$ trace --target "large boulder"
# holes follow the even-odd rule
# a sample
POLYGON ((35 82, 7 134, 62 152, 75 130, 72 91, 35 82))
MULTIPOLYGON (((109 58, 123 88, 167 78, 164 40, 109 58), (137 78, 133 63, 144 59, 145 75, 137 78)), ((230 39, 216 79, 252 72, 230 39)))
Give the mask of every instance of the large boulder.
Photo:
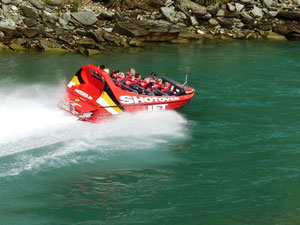
POLYGON ((29 27, 36 27, 38 24, 38 20, 34 18, 24 18, 24 20, 23 20, 26 26, 29 27))
POLYGON ((169 7, 162 7, 161 6, 160 11, 165 19, 171 23, 172 23, 176 24, 179 20, 176 15, 176 14, 175 10, 169 7))
POLYGON ((114 33, 110 32, 108 32, 104 31, 103 36, 104 39, 116 45, 117 46, 122 46, 127 47, 128 45, 126 41, 126 38, 122 37, 121 37, 118 35, 114 33))
POLYGON ((34 8, 26 6, 27 5, 21 5, 20 7, 24 14, 27 18, 38 18, 38 14, 34 8))
POLYGON ((164 6, 165 6, 166 0, 148 0, 147 3, 149 5, 152 7, 156 8, 160 8, 164 6))
POLYGON ((189 12, 200 17, 205 15, 207 12, 207 8, 200 5, 196 3, 189 0, 179 0, 177 7, 188 16, 190 16, 190 14, 189 12))
POLYGON ((104 32, 100 27, 99 29, 87 32, 86 36, 87 36, 94 39, 95 41, 99 43, 100 41, 100 43, 105 42, 104 37, 103 39, 104 32))
POLYGON ((22 45, 15 43, 11 43, 9 46, 12 50, 17 51, 24 51, 25 49, 22 45))
POLYGON ((281 41, 285 41, 287 40, 285 36, 278 34, 274 32, 270 32, 266 37, 268 40, 281 41))
POLYGON ((2 0, 2 4, 11 4, 11 0, 2 0))
POLYGON ((88 11, 78 11, 80 12, 75 12, 71 13, 71 16, 76 20, 82 24, 88 26, 88 25, 92 25, 98 21, 97 17, 92 12, 88 11))
POLYGON ((43 9, 44 5, 44 3, 40 0, 30 0, 30 3, 34 6, 39 9, 43 9))
POLYGON ((148 32, 146 29, 139 25, 131 22, 120 22, 116 24, 113 30, 113 32, 118 33, 122 35, 125 35, 131 37, 138 37, 145 36, 149 33, 148 32))
POLYGON ((251 14, 255 17, 259 18, 263 17, 264 13, 263 13, 262 9, 256 6, 253 6, 255 7, 251 10, 251 14))
POLYGON ((290 20, 295 20, 299 21, 300 19, 300 12, 290 11, 285 10, 281 10, 277 13, 276 17, 290 20))
POLYGON ((128 22, 120 22, 116 24, 113 30, 113 32, 128 36, 134 38, 139 38, 139 40, 146 41, 168 41, 173 40, 177 38, 180 32, 180 27, 178 26, 165 21, 159 20, 142 20, 144 21, 128 22))
POLYGON ((274 32, 278 33, 285 36, 285 37, 292 38, 300 38, 300 22, 296 23, 294 23, 288 22, 290 23, 280 24, 276 25, 274 28, 274 32))
POLYGON ((44 2, 47 2, 47 4, 51 5, 60 6, 64 6, 62 5, 66 4, 67 1, 65 0, 48 0, 44 2))
POLYGON ((18 30, 18 31, 22 33, 23 33, 23 35, 29 38, 37 37, 38 36, 38 32, 31 28, 20 27, 16 29, 18 30))
POLYGON ((272 0, 263 0, 263 3, 269 8, 270 8, 277 7, 275 8, 279 7, 279 4, 276 2, 272 0))
POLYGON ((91 48, 91 49, 95 48, 96 44, 96 43, 93 39, 89 38, 83 38, 79 39, 76 41, 77 45, 83 46, 83 47, 87 48, 91 48))
POLYGON ((244 5, 236 2, 235 5, 235 7, 237 12, 241 12, 243 10, 244 6, 244 5))

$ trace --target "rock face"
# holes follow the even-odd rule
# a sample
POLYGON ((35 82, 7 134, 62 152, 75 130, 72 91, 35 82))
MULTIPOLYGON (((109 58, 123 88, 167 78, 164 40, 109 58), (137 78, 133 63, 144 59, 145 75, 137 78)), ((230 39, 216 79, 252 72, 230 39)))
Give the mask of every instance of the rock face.
POLYGON ((81 11, 77 12, 71 13, 71 16, 75 19, 82 24, 87 26, 88 25, 92 25, 98 21, 97 17, 91 12, 89 11, 81 11))
POLYGON ((273 40, 300 39, 300 0, 263 0, 259 1, 249 0, 233 0, 218 2, 208 6, 199 5, 195 0, 161 0, 133 1, 123 1, 127 8, 111 9, 104 8, 100 1, 50 0, 0 0, 0 51, 22 51, 29 49, 51 52, 60 52, 73 51, 89 55, 99 54, 99 50, 103 50, 108 46, 118 46, 122 47, 135 46, 141 46, 146 42, 159 42, 186 43, 190 40, 207 39, 219 39, 223 40, 234 39, 258 39, 273 40), (82 1, 79 7, 75 5, 82 1))

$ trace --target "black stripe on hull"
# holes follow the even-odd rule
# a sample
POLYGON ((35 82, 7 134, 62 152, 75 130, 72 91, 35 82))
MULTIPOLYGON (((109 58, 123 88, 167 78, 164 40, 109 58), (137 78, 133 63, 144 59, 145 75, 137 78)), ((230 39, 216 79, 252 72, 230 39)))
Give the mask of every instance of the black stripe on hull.
POLYGON ((104 89, 105 91, 112 100, 116 105, 118 107, 123 111, 125 111, 124 107, 122 106, 113 93, 111 89, 107 83, 105 85, 105 89, 104 89))

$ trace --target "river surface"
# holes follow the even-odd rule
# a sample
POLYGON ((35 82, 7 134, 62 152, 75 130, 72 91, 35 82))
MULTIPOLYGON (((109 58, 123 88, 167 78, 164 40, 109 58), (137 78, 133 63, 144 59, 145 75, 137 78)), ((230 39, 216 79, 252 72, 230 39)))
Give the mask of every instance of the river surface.
POLYGON ((36 54, 0 55, 0 225, 86 224, 119 224, 159 224, 172 225, 176 224, 227 225, 291 225, 300 224, 300 42, 242 42, 192 44, 188 45, 164 45, 148 46, 143 49, 117 50, 92 58, 76 55, 56 55, 36 54), (153 71, 182 82, 188 73, 188 84, 196 89, 195 98, 178 112, 168 111, 125 115, 115 120, 98 124, 82 122, 55 107, 59 99, 64 93, 64 87, 81 65, 90 63, 127 71, 132 67, 145 75, 153 71))

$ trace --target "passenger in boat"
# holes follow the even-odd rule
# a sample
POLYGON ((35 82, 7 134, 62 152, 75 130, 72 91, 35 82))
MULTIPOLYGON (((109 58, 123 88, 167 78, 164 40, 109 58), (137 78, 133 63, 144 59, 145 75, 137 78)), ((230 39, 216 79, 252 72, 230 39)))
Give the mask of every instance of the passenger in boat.
POLYGON ((134 77, 136 73, 136 72, 134 68, 131 68, 130 73, 132 77, 134 77))
POLYGON ((108 75, 110 71, 109 68, 105 68, 104 70, 108 75))
POLYGON ((99 68, 103 70, 105 69, 105 65, 100 65, 99 68))
POLYGON ((126 72, 125 77, 126 75, 126 79, 130 79, 131 77, 131 76, 130 72, 126 72))
POLYGON ((116 74, 117 76, 116 70, 112 70, 110 77, 116 79, 116 74))
POLYGON ((153 72, 151 72, 149 78, 150 76, 150 80, 154 82, 155 82, 157 74, 153 72))
POLYGON ((122 82, 126 81, 125 80, 125 74, 124 73, 120 73, 116 75, 117 86, 121 87, 122 82))
POLYGON ((161 89, 162 92, 168 95, 173 95, 173 93, 170 89, 171 85, 172 84, 168 82, 164 82, 163 85, 163 87, 161 89))
POLYGON ((133 81, 135 84, 139 84, 137 83, 141 82, 141 75, 138 73, 136 73, 133 79, 133 81))
POLYGON ((160 78, 155 81, 153 87, 152 85, 152 89, 156 89, 161 90, 159 89, 163 88, 162 79, 160 78))
POLYGON ((146 87, 149 82, 149 78, 146 78, 142 80, 139 82, 139 84, 142 88, 146 89, 146 87))

